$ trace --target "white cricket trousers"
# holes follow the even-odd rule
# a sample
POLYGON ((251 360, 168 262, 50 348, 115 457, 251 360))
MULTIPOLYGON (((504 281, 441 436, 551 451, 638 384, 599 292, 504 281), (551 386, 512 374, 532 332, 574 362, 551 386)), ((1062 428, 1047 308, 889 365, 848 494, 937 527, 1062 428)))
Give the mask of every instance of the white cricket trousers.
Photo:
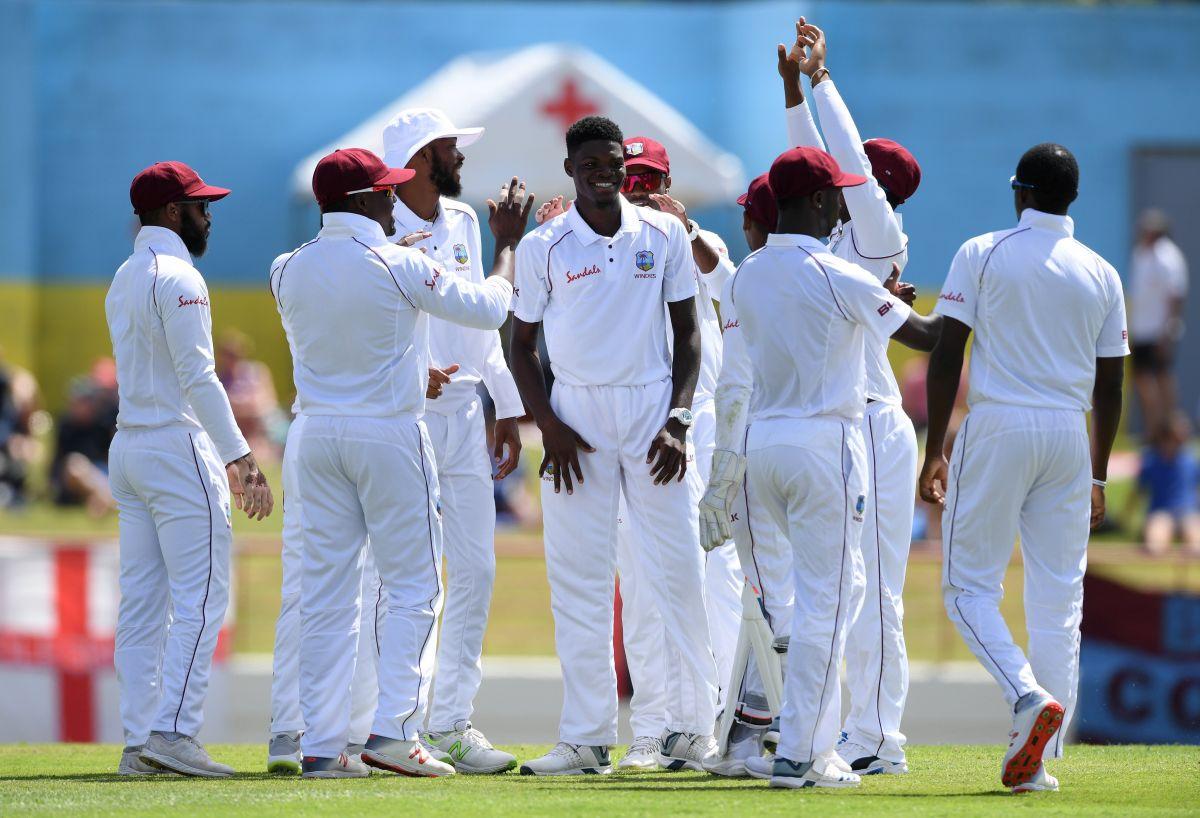
POLYGON ((849 698, 849 713, 842 727, 849 740, 868 748, 874 755, 890 761, 903 762, 905 737, 900 729, 909 683, 909 666, 903 630, 903 607, 902 594, 911 542, 917 475, 917 445, 913 425, 899 404, 876 401, 867 404, 862 426, 867 452, 867 504, 861 542, 866 582, 861 612, 848 631, 846 651, 846 676, 849 698))
POLYGON ((301 741, 305 756, 336 757, 349 743, 353 678, 356 666, 365 544, 367 536, 387 598, 387 612, 382 631, 378 667, 379 704, 371 733, 394 739, 415 740, 424 721, 437 637, 436 628, 441 599, 441 529, 437 480, 430 443, 423 424, 414 416, 385 417, 308 416, 298 437, 298 485, 303 542, 301 592, 300 701, 306 731, 301 741))
POLYGON ((666 728, 675 731, 710 734, 714 727, 718 677, 709 638, 704 598, 704 565, 692 488, 684 481, 655 486, 646 460, 650 444, 667 419, 671 387, 669 380, 641 386, 573 386, 557 381, 550 400, 557 415, 597 450, 579 455, 585 482, 576 485, 573 494, 555 493, 548 474, 542 484, 545 550, 557 649, 564 677, 564 699, 560 725, 560 741, 586 745, 608 745, 616 742, 618 710, 612 640, 618 504, 622 491, 628 501, 630 524, 641 533, 641 560, 665 634, 666 728))
POLYGON ((469 720, 473 712, 473 703, 482 679, 482 652, 495 576, 495 503, 490 455, 487 446, 483 407, 477 398, 461 406, 454 414, 442 415, 428 409, 424 417, 436 459, 443 518, 443 542, 447 579, 428 728, 439 733, 449 731, 469 720))
POLYGON ((1065 707, 1064 723, 1049 751, 1054 759, 1062 756, 1063 740, 1076 704, 1083 589, 1090 516, 1090 449, 1085 417, 1082 411, 1030 408, 987 403, 972 407, 956 438, 950 464, 943 528, 943 592, 947 612, 975 656, 993 674, 1009 705, 1041 686, 1065 707), (998 607, 1003 594, 1002 581, 1019 532, 1024 574, 1024 601, 1029 651, 1028 659, 1015 643, 998 607))
POLYGON ((151 429, 118 431, 111 444, 109 458, 110 483, 119 514, 120 566, 120 600, 115 639, 114 662, 118 678, 121 717, 127 747, 145 744, 151 730, 198 736, 213 655, 228 603, 232 538, 229 488, 225 468, 207 434, 195 428, 175 426, 151 429))
MULTIPOLYGON (((300 625, 300 602, 302 567, 302 537, 300 507, 297 484, 298 439, 306 419, 300 414, 289 428, 284 452, 282 484, 283 528, 281 605, 275 635, 271 697, 271 733, 304 731, 305 727, 300 705, 299 681, 300 625)), ((357 660, 352 688, 352 711, 349 734, 349 744, 363 744, 369 736, 378 701, 376 663, 380 648, 379 635, 386 610, 386 595, 379 578, 368 546, 365 556, 362 587, 362 603, 357 660)))
POLYGON ((795 602, 784 683, 784 700, 778 756, 796 762, 808 762, 833 748, 838 738, 841 713, 840 672, 848 623, 855 617, 854 600, 861 600, 863 573, 859 546, 866 504, 866 454, 858 423, 830 417, 755 421, 749 429, 747 478, 751 492, 758 494, 776 525, 785 532, 792 547, 795 602))
MULTIPOLYGON (((644 580, 644 568, 637 557, 644 551, 639 532, 630 525, 626 498, 622 494, 618 515, 617 538, 617 566, 621 581, 623 643, 632 684, 630 724, 635 736, 659 736, 666 726, 666 677, 668 673, 664 651, 666 637, 654 599, 655 587, 644 580)), ((744 577, 733 543, 727 543, 705 555, 706 607, 711 641, 721 688, 717 708, 723 707, 724 685, 729 681, 741 618, 741 593, 744 577)), ((710 476, 712 455, 715 444, 715 413, 711 399, 693 406, 694 424, 688 432, 696 455, 689 461, 686 481, 693 493, 692 502, 697 508, 710 476)))

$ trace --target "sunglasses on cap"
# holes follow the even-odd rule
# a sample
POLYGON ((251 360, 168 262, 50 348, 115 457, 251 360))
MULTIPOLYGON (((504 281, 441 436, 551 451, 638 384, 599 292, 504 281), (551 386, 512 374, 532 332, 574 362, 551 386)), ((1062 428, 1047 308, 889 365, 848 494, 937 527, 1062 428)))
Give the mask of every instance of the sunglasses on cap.
POLYGON ((651 193, 658 191, 662 184, 665 175, 658 171, 647 171, 640 173, 635 173, 627 174, 622 186, 622 192, 629 193, 633 191, 640 185, 646 192, 651 193))
POLYGON ((344 195, 348 196, 363 193, 381 192, 386 194, 386 198, 390 201, 394 201, 395 197, 394 186, 386 186, 371 187, 349 191, 344 195))
POLYGON ((1036 189, 1036 186, 1031 184, 1019 182, 1014 174, 1010 179, 1010 185, 1012 190, 1027 189, 1031 190, 1036 189))

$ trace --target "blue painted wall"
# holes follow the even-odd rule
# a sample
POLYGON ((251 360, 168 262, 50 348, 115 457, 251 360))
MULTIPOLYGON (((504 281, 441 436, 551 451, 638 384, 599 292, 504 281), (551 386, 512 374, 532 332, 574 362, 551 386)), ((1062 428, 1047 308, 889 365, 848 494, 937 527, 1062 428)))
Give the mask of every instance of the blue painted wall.
MULTIPOLYGON (((829 65, 865 136, 890 136, 907 144, 923 164, 923 188, 904 209, 911 241, 910 277, 935 286, 962 239, 1013 222, 1007 181, 1022 150, 1041 140, 1063 141, 1077 153, 1083 170, 1082 196, 1074 209, 1079 237, 1123 268, 1128 249, 1129 152, 1137 143, 1200 143, 1200 8, 1193 6, 1077 6, 944 3, 788 2, 698 4, 307 2, 103 2, 99 0, 11 0, 0 4, 0 84, 5 108, 0 127, 0 278, 103 282, 127 253, 133 224, 126 192, 131 175, 150 162, 174 157, 194 164, 208 180, 236 190, 215 212, 214 241, 202 268, 213 281, 260 286, 270 259, 300 238, 287 192, 290 171, 301 157, 348 129, 458 54, 552 41, 576 41, 634 75, 758 173, 784 146, 781 93, 774 67, 774 44, 785 37, 796 14, 804 13, 827 30, 831 45, 829 65)), ((742 247, 735 210, 709 216, 735 249, 742 247)))

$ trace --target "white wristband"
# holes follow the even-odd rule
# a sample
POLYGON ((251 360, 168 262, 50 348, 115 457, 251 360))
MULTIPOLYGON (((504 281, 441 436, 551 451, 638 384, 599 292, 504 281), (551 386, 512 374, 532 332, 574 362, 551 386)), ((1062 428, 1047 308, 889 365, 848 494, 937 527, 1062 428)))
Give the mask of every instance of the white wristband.
POLYGON ((1091 482, 1093 486, 1104 488, 1107 486, 1107 481, 1105 481, 1093 478, 1091 482))

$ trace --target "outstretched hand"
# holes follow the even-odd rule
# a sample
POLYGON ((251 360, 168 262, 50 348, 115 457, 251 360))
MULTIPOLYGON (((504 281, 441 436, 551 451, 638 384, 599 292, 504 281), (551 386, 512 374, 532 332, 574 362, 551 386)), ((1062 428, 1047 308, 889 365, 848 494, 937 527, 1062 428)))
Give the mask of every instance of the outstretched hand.
POLYGON ((550 200, 539 207, 535 214, 535 222, 540 225, 560 215, 570 209, 573 201, 564 199, 563 195, 557 195, 550 200))
POLYGON ((793 49, 800 55, 797 60, 799 71, 810 77, 817 71, 825 66, 826 54, 827 50, 825 36, 822 30, 816 26, 806 23, 797 26, 797 39, 793 49), (807 48, 807 54, 803 53, 807 48))
POLYGON ((906 282, 899 281, 901 271, 899 265, 893 261, 892 266, 892 272, 883 284, 883 285, 888 292, 910 307, 914 305, 917 293, 915 286, 906 282))
POLYGON ((524 235, 527 223, 535 198, 532 194, 526 197, 525 183, 517 177, 512 177, 511 181, 500 188, 499 201, 488 199, 486 203, 489 209, 489 227, 498 244, 516 245, 524 235))
POLYGON ((777 44, 777 69, 781 78, 787 82, 795 84, 799 82, 801 61, 805 58, 805 47, 806 41, 801 38, 801 30, 806 24, 805 17, 801 17, 795 22, 796 36, 794 41, 790 48, 783 43, 777 44))

